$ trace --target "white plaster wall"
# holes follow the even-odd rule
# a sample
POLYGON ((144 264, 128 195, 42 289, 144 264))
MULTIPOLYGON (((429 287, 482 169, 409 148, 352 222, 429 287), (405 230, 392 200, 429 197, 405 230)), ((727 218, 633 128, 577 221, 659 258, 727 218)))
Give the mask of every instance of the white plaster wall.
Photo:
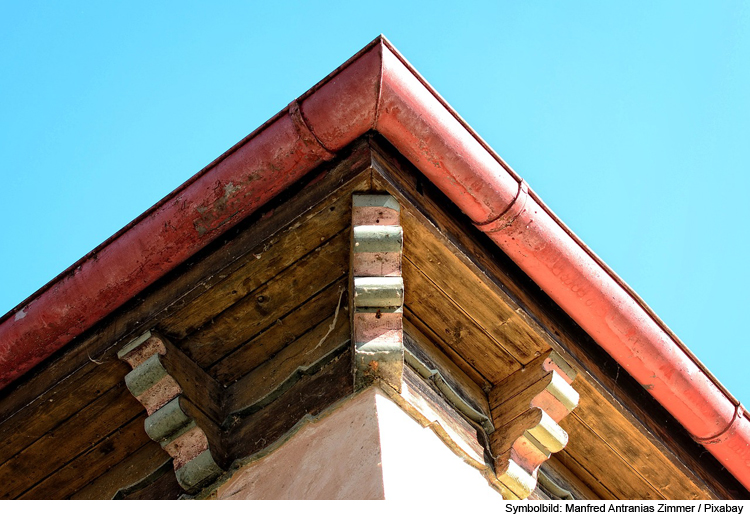
POLYGON ((408 415, 382 392, 377 391, 375 398, 380 429, 380 444, 385 494, 385 499, 406 499, 427 504, 481 504, 483 508, 499 505, 503 499, 499 492, 493 490, 479 471, 466 463, 449 448, 443 442, 431 429, 423 427, 408 415))
POLYGON ((219 488, 217 494, 217 499, 380 499, 384 497, 378 420, 373 391, 365 391, 322 419, 304 426, 284 444, 264 457, 237 471, 230 480, 219 488))
POLYGON ((221 499, 398 499, 440 504, 473 503, 487 505, 486 501, 502 501, 501 495, 492 489, 479 471, 467 464, 445 445, 433 431, 420 425, 378 388, 369 388, 318 421, 306 425, 274 451, 242 468, 217 489, 216 498, 221 499))

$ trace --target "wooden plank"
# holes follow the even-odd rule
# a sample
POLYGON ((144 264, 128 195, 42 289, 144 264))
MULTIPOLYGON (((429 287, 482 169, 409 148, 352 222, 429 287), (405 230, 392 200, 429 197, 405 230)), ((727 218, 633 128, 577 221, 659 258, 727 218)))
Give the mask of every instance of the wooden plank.
POLYGON ((178 344, 200 367, 205 368, 217 360, 263 331, 302 303, 346 274, 349 267, 349 233, 347 229, 303 258, 218 316, 211 323, 178 344))
POLYGON ((176 478, 175 471, 167 469, 154 477, 154 480, 149 479, 145 482, 131 488, 122 490, 116 494, 115 499, 130 500, 176 500, 185 494, 185 490, 181 487, 176 478))
POLYGON ((349 316, 346 310, 341 309, 335 317, 331 316, 252 371, 227 389, 227 409, 228 413, 247 408, 259 402, 290 380, 297 371, 311 366, 333 351, 339 349, 351 341, 349 316))
POLYGON ((489 391, 492 386, 489 381, 470 364, 460 356, 438 335, 412 312, 407 305, 404 308, 405 321, 407 319, 421 334, 425 336, 452 362, 485 392, 489 391))
POLYGON ((122 382, 85 408, 0 466, 0 480, 4 483, 0 493, 0 499, 11 498, 29 488, 108 435, 122 424, 145 412, 139 402, 134 399, 122 382))
POLYGON ((689 499, 712 500, 713 496, 696 484, 691 478, 675 477, 681 473, 681 469, 662 453, 654 449, 648 441, 624 415, 629 412, 621 406, 616 406, 601 395, 601 391, 594 389, 592 381, 581 375, 574 384, 581 397, 579 406, 573 413, 591 429, 630 466, 660 492, 665 498, 673 500, 684 500, 689 499), (650 456, 643 456, 646 452, 650 456))
POLYGON ((200 328, 213 318, 270 280, 277 274, 286 269, 349 226, 351 215, 351 193, 366 186, 365 182, 360 179, 348 183, 328 199, 272 237, 264 241, 244 262, 240 267, 183 309, 160 321, 160 327, 169 335, 180 340, 200 328))
POLYGON ((4 462, 79 411, 122 380, 129 369, 124 363, 110 360, 99 366, 92 363, 90 367, 79 372, 57 385, 45 395, 45 401, 36 401, 22 408, 0 424, 0 465, 4 462))
POLYGON ((553 453, 547 462, 543 464, 540 470, 559 486, 570 491, 573 496, 576 500, 598 500, 603 498, 598 495, 566 467, 558 458, 557 453, 553 453))
POLYGON ((350 351, 345 351, 327 366, 312 376, 304 377, 296 384, 278 398, 254 414, 238 419, 230 430, 228 436, 228 450, 235 459, 251 455, 263 449, 279 439, 303 419, 306 415, 315 416, 334 403, 353 393, 353 381, 350 351))
POLYGON ((150 475, 164 464, 170 460, 169 456, 157 442, 149 441, 132 455, 126 458, 69 497, 73 499, 94 500, 111 500, 118 491, 140 481, 150 475))
POLYGON ((454 351, 492 383, 496 384, 521 367, 517 361, 503 350, 479 327, 460 310, 416 268, 405 258, 403 269, 406 299, 405 303, 414 314, 440 335, 454 351))
POLYGON ((433 370, 438 370, 447 383, 468 403, 488 417, 490 416, 490 410, 487 395, 475 382, 454 363, 408 319, 404 317, 404 346, 411 352, 416 355, 419 360, 433 370))
POLYGON ((199 407, 202 412, 217 424, 222 422, 223 418, 222 402, 223 398, 223 389, 217 382, 166 338, 160 338, 166 347, 166 352, 161 359, 162 364, 179 385, 182 390, 182 394, 194 404, 199 407))
POLYGON ((594 493, 598 499, 607 500, 617 500, 617 496, 608 489, 579 462, 568 454, 566 449, 552 455, 559 461, 559 467, 563 468, 569 472, 574 476, 594 493))
POLYGON ((618 500, 661 500, 665 498, 659 491, 632 468, 616 453, 589 427, 580 420, 575 414, 571 414, 559 424, 569 433, 569 442, 564 451, 585 466, 587 470, 593 475, 613 493, 618 500))
POLYGON ((550 349, 549 345, 535 333, 495 291, 488 280, 483 280, 481 272, 456 254, 461 252, 431 223, 407 202, 402 207, 402 222, 406 243, 404 247, 404 258, 421 271, 438 288, 469 318, 479 326, 499 345, 523 365, 550 349))
POLYGON ((344 291, 344 298, 340 296, 341 289, 345 289, 348 284, 348 277, 344 277, 331 285, 285 316, 281 318, 273 325, 254 338, 214 364, 208 371, 213 376, 222 384, 229 385, 257 367, 280 350, 294 341, 335 311, 340 299, 343 307, 348 308, 347 295, 344 291))
POLYGON ((62 499, 71 495, 80 489, 97 476, 107 472, 111 468, 118 464, 137 451, 150 441, 144 432, 142 419, 138 417, 106 437, 89 449, 18 497, 22 499, 62 499))

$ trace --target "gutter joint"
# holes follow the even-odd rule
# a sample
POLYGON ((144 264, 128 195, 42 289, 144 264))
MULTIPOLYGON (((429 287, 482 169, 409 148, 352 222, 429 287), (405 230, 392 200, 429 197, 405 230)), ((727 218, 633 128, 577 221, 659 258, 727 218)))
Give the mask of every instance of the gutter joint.
POLYGON ((697 437, 691 434, 693 440, 702 445, 714 445, 722 443, 732 436, 737 428, 739 423, 746 411, 740 403, 737 403, 735 407, 735 412, 730 422, 724 430, 710 437, 702 438, 697 437))
POLYGON ((321 158, 327 161, 334 157, 335 153, 327 149, 315 134, 308 124, 303 115, 298 100, 295 99, 288 107, 288 113, 301 140, 305 145, 309 147, 321 158))
POLYGON ((486 233, 492 233, 500 231, 510 226, 520 215, 525 210, 527 201, 529 197, 529 186, 523 179, 519 183, 518 193, 514 199, 502 213, 494 219, 484 222, 474 224, 477 228, 486 233))

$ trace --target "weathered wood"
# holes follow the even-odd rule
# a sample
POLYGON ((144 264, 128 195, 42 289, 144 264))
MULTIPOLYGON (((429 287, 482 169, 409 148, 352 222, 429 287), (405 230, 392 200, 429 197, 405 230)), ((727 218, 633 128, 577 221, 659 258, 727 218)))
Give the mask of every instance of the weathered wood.
POLYGON ((143 446, 130 456, 112 467, 69 497, 73 499, 94 500, 111 500, 118 491, 140 481, 152 474, 159 468, 170 461, 169 455, 156 443, 149 440, 143 446))
POLYGON ((217 360, 263 331, 300 304, 342 277, 349 270, 349 234, 347 229, 298 261, 295 265, 285 270, 219 315, 212 322, 179 343, 178 346, 194 359, 199 366, 205 368, 217 360))
POLYGON ((355 390, 359 390, 378 379, 388 384, 397 391, 401 389, 404 364, 403 337, 403 319, 404 285, 402 276, 403 231, 399 223, 400 204, 387 194, 356 194, 352 196, 351 267, 350 271, 352 295, 350 299, 351 323, 351 337, 354 352, 353 361, 355 390))
POLYGON ((551 458, 541 466, 540 472, 542 471, 559 486, 570 491, 574 499, 579 500, 597 500, 603 498, 598 495, 575 475, 562 463, 558 459, 558 452, 549 457, 551 458))
POLYGON ((570 455, 566 449, 553 455, 559 461, 560 467, 565 469, 585 486, 592 491, 597 499, 608 500, 617 500, 617 496, 611 491, 585 468, 581 463, 570 455))
POLYGON ((0 466, 0 481, 4 483, 0 491, 0 499, 13 498, 60 468, 119 427, 144 412, 139 403, 132 398, 123 383, 116 386, 69 419, 58 426, 0 466))
POLYGON ((544 410, 556 422, 568 414, 578 403, 578 396, 555 372, 548 374, 519 393, 509 398, 492 409, 492 418, 497 427, 509 422, 532 406, 542 407, 541 403, 534 400, 544 400, 544 410), (560 391, 556 390, 558 386, 563 387, 560 391))
POLYGON ((404 277, 406 306, 419 318, 441 335, 442 339, 460 356, 493 384, 497 383, 522 366, 515 359, 504 351, 479 327, 459 309, 415 267, 405 258, 403 267, 404 277))
POLYGON ((396 277, 354 277, 354 288, 353 299, 355 308, 399 308, 403 305, 404 291, 403 281, 400 276, 396 277))
POLYGON ((555 500, 546 493, 538 486, 536 487, 528 498, 528 500, 555 500))
POLYGON ((466 238, 453 236, 457 229, 444 231, 443 226, 457 227, 442 209, 422 199, 414 202, 415 196, 400 186, 395 186, 387 180, 395 176, 402 184, 404 175, 390 166, 374 151, 375 176, 373 180, 373 187, 393 194, 404 203, 402 214, 405 238, 419 243, 406 245, 404 256, 439 288, 469 317, 476 320, 492 338, 523 364, 549 349, 549 345, 528 323, 526 315, 508 294, 488 277, 485 273, 464 251, 463 246, 455 241, 466 238), (434 216, 428 217, 417 208, 422 204, 432 213, 443 221, 436 223, 434 216))
POLYGON ((91 368, 78 372, 45 394, 45 400, 31 403, 0 423, 0 465, 4 462, 79 411, 112 387, 120 382, 129 369, 120 362, 110 360, 97 367, 93 362, 91 368))
MULTIPOLYGON (((218 281, 218 276, 231 271, 234 262, 251 251, 263 240, 277 232, 358 174, 362 190, 369 188, 369 172, 362 173, 368 162, 366 142, 362 142, 339 163, 332 163, 310 175, 305 180, 228 234, 123 307, 92 330, 81 336, 50 360, 2 391, 0 401, 0 416, 6 418, 18 414, 20 428, 0 426, 0 431, 22 431, 24 422, 28 421, 28 443, 25 439, 10 450, 9 456, 15 455, 14 450, 29 446, 40 436, 74 416, 77 410, 86 406, 99 391, 103 392, 113 386, 114 382, 87 381, 99 379, 101 366, 114 366, 113 380, 121 379, 128 367, 112 357, 114 351, 143 330, 153 327, 155 318, 178 310, 218 281), (66 404, 54 409, 48 400, 63 401, 63 394, 68 397, 66 404), (77 405, 73 401, 79 395, 83 396, 77 405), (40 412, 39 422, 32 418, 40 412)), ((8 451, 1 448, 4 457, 8 451)))
POLYGON ((165 338, 148 332, 118 351, 118 356, 134 368, 125 378, 128 389, 146 409, 148 414, 144 426, 146 434, 163 448, 172 458, 177 480, 186 491, 193 492, 216 478, 222 471, 213 455, 207 434, 198 421, 213 431, 214 444, 221 448, 220 435, 215 423, 222 420, 222 394, 217 383, 165 338), (189 403, 191 395, 195 403, 189 403))
POLYGON ((313 206, 354 179, 358 179, 357 191, 369 189, 368 146, 365 140, 354 146, 333 162, 315 171, 277 199, 266 205, 249 219, 124 306, 63 349, 52 358, 0 392, 0 419, 5 421, 11 417, 18 420, 19 428, 9 422, 0 425, 0 432, 8 431, 12 438, 7 449, 0 449, 3 457, 11 456, 69 418, 92 401, 96 395, 107 390, 127 372, 127 366, 112 357, 115 351, 134 336, 153 326, 155 319, 179 310, 220 280, 220 275, 230 274, 236 261, 250 252, 262 241, 276 233, 313 206), (103 375, 99 366, 114 366, 109 378, 103 375), (59 407, 49 405, 55 402, 66 401, 59 407))
POLYGON ((285 229, 266 240, 245 261, 242 266, 183 309, 160 322, 160 327, 169 335, 177 339, 182 339, 200 328, 216 316, 270 280, 277 274, 286 269, 349 226, 351 193, 366 187, 370 184, 366 179, 357 178, 341 188, 332 196, 304 215, 296 219, 285 229))
POLYGON ((509 421, 531 407, 537 407, 544 410, 556 423, 569 414, 579 403, 579 395, 570 385, 576 375, 562 358, 554 352, 539 357, 524 368, 514 373, 490 391, 489 398, 493 419, 497 427, 509 421))
POLYGON ((668 499, 677 500, 693 499, 708 500, 714 499, 713 495, 695 483, 696 477, 689 475, 685 478, 675 478, 674 475, 685 470, 676 465, 675 461, 658 450, 649 449, 650 444, 627 417, 628 411, 622 407, 601 396, 603 389, 597 390, 592 386, 593 381, 582 375, 576 382, 576 387, 581 396, 582 403, 573 413, 611 447, 622 459, 656 488, 668 499), (644 452, 650 452, 650 457, 643 456, 644 452))
POLYGON ((404 308, 405 319, 425 336, 452 362, 484 391, 489 391, 492 385, 475 368, 459 355, 437 334, 423 321, 416 316, 406 305, 404 308))
POLYGON ((580 463, 618 499, 639 499, 643 500, 658 499, 665 499, 664 495, 634 470, 617 454, 588 426, 581 421, 575 414, 571 414, 563 423, 570 437, 566 452, 580 463))
POLYGON ((337 401, 353 393, 353 380, 351 368, 351 356, 348 349, 318 372, 311 376, 303 378, 278 398, 253 414, 236 419, 227 434, 228 450, 235 459, 251 455, 276 441, 292 428, 307 415, 316 415, 337 401))
POLYGON ((305 302, 247 343, 243 345, 213 365, 208 372, 224 385, 229 385, 257 367, 299 338, 334 312, 340 302, 342 308, 348 308, 347 292, 345 290, 349 280, 345 277, 329 286, 305 302))
POLYGON ((342 308, 336 316, 332 316, 322 322, 268 360, 247 374, 227 389, 227 410, 228 414, 245 409, 253 405, 258 405, 267 397, 282 387, 294 382, 302 376, 305 370, 335 350, 341 350, 350 340, 350 329, 348 313, 342 308))
POLYGON ((221 423, 223 416, 222 404, 223 390, 217 382, 167 339, 159 336, 164 342, 166 349, 166 353, 163 358, 163 364, 171 376, 175 379, 182 389, 184 396, 200 408, 203 413, 217 423, 221 423))
POLYGON ((153 479, 149 479, 136 485, 121 490, 116 494, 115 499, 126 500, 175 500, 186 494, 178 482, 174 471, 170 469, 164 470, 153 476, 153 479))
POLYGON ((454 363, 431 341, 420 331, 416 328, 412 322, 404 318, 404 346, 429 368, 439 371, 448 384, 466 401, 488 417, 490 416, 490 411, 487 394, 465 373, 454 363))
POLYGON ((405 236, 416 243, 405 245, 405 258, 426 276, 465 314, 479 325, 498 344, 522 364, 526 364, 540 354, 549 350, 549 345, 536 335, 520 317, 505 302, 490 285, 489 281, 482 280, 480 270, 472 267, 458 256, 459 250, 431 224, 412 207, 406 205, 403 212, 405 236))
POLYGON ((134 369, 125 376, 125 381, 130 391, 144 406, 149 416, 180 394, 194 403, 200 411, 216 423, 220 423, 223 419, 222 403, 223 399, 223 391, 218 383, 166 338, 148 331, 118 352, 118 357, 130 364, 134 369))
POLYGON ((60 499, 68 497, 83 487, 91 480, 97 476, 104 473, 140 449, 148 439, 144 434, 141 419, 137 418, 121 428, 109 435, 91 448, 37 484, 32 488, 18 497, 22 499, 60 499))

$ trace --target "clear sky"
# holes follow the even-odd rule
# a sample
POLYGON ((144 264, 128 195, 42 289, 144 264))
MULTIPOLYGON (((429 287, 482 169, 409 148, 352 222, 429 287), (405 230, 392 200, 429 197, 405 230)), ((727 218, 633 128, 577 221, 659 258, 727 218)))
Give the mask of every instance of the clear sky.
POLYGON ((741 1, 559 2, 388 2, 14 2, 0 0, 0 178, 4 225, 0 233, 0 313, 5 313, 297 97, 382 32, 490 145, 536 190, 550 207, 640 295, 739 399, 749 404, 747 345, 742 338, 750 287, 747 271, 750 218, 747 156, 750 145, 750 3, 741 1))

